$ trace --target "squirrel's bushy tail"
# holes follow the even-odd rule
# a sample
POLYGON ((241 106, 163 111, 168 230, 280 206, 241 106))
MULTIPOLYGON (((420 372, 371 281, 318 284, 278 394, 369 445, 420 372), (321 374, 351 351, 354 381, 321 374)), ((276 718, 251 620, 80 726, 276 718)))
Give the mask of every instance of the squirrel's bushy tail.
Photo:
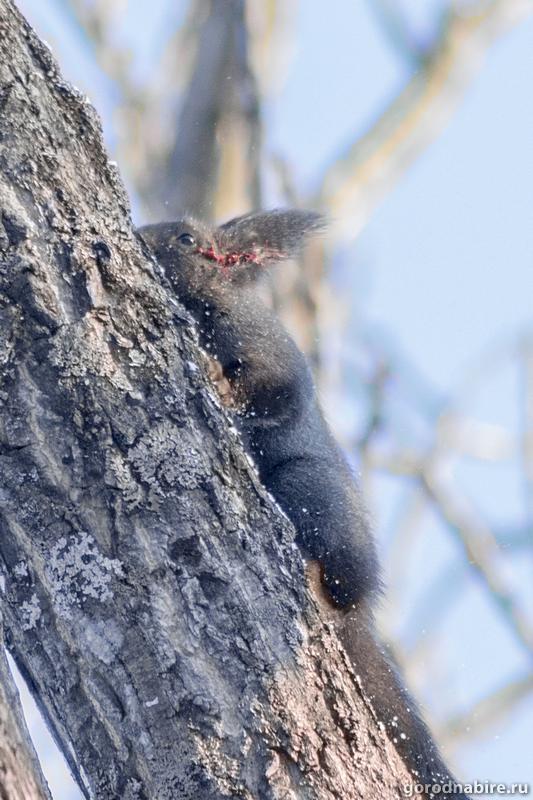
MULTIPOLYGON (((370 612, 358 608, 347 612, 338 630, 339 636, 348 655, 355 673, 359 677, 365 695, 371 703, 377 718, 384 726, 388 735, 411 774, 413 784, 436 785, 440 787, 450 783, 452 797, 467 800, 467 796, 458 791, 454 793, 455 780, 446 766, 427 726, 421 716, 416 704, 404 686, 392 659, 379 642, 370 612)), ((441 796, 445 793, 441 789, 432 794, 430 790, 421 795, 425 797, 441 796)))

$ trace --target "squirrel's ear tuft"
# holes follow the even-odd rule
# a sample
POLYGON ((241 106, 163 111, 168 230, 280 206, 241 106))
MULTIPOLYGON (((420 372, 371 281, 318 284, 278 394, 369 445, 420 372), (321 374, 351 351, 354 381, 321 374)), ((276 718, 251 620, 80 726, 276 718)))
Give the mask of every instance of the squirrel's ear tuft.
POLYGON ((293 209, 278 209, 264 212, 254 212, 235 218, 217 228, 217 244, 220 251, 232 259, 237 269, 232 270, 236 279, 238 272, 241 279, 245 279, 244 272, 247 267, 248 279, 252 279, 257 271, 252 267, 262 267, 298 255, 310 237, 325 230, 326 224, 324 217, 316 212, 293 209))

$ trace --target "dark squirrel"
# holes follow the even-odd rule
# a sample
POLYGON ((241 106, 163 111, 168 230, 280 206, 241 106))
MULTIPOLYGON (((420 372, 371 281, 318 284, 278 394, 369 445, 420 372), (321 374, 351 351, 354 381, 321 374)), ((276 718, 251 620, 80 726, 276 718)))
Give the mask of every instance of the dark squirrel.
POLYGON ((325 587, 337 609, 339 635, 377 715, 417 783, 444 785, 453 779, 391 660, 385 654, 374 631, 373 606, 380 592, 379 568, 374 540, 360 495, 349 468, 321 413, 308 362, 272 311, 259 299, 256 284, 266 266, 297 255, 310 237, 325 228, 321 215, 294 209, 245 214, 214 229, 188 219, 145 226, 140 230, 180 300, 197 321, 203 347, 219 362, 223 377, 230 385, 236 420, 247 449, 258 468, 260 478, 293 523, 297 533, 296 540, 306 560, 318 562, 325 587))

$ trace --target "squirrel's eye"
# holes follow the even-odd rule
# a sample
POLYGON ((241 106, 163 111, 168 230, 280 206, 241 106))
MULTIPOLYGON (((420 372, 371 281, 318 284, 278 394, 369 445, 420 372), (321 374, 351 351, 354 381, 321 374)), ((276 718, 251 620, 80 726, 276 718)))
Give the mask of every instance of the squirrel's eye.
POLYGON ((187 247, 191 247, 195 245, 196 241, 193 235, 189 233, 183 233, 178 237, 178 241, 183 245, 187 247))

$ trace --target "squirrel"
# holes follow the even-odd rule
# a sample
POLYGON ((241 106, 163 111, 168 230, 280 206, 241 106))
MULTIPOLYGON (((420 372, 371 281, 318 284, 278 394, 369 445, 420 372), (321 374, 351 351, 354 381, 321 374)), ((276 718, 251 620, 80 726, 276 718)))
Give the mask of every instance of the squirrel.
POLYGON ((363 501, 347 463, 322 414, 307 360, 276 316, 258 296, 257 282, 268 266, 298 255, 310 237, 325 229, 325 219, 318 213, 293 209, 248 213, 214 228, 190 219, 147 225, 138 230, 162 268, 175 293, 198 324, 201 345, 217 362, 213 375, 224 388, 223 398, 232 409, 247 452, 256 464, 261 480, 296 528, 296 541, 306 561, 317 565, 324 591, 334 609, 336 628, 365 693, 416 783, 441 785, 455 782, 394 664, 380 644, 374 629, 373 608, 382 590, 375 542, 363 501))

